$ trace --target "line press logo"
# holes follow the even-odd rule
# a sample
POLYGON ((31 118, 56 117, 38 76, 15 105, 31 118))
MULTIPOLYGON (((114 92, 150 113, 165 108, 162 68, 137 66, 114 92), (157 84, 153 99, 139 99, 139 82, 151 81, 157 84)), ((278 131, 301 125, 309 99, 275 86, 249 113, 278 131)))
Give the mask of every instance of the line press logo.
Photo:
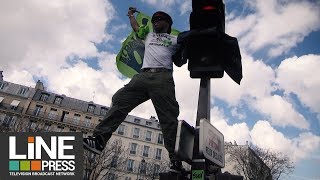
MULTIPOLYGON (((59 178, 65 177, 69 180, 74 179, 81 179, 83 154, 82 147, 82 133, 11 133, 7 135, 7 147, 8 151, 7 158, 8 162, 7 171, 7 175, 11 178, 23 177, 24 180, 27 176, 33 179, 46 177, 46 179, 51 177, 56 179, 58 175, 59 178)), ((3 162, 2 157, 0 160, 3 162)))

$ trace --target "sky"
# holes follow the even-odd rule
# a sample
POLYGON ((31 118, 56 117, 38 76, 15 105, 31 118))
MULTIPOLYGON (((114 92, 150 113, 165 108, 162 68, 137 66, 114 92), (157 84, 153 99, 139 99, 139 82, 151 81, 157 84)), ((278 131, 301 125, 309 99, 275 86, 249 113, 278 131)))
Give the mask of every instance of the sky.
MULTIPOLYGON (((224 134, 225 141, 230 142, 236 141, 238 145, 248 142, 259 147, 281 152, 292 158, 296 169, 291 175, 281 179, 302 180, 311 180, 320 179, 320 97, 318 93, 320 86, 320 0, 314 0, 225 0, 226 10, 226 33, 238 39, 242 57, 243 77, 240 85, 233 82, 226 74, 222 79, 211 79, 211 123, 224 134)), ((189 17, 191 10, 191 0, 56 0, 49 1, 35 0, 20 1, 16 0, 0 0, 0 68, 3 72, 4 80, 33 87, 39 78, 44 83, 48 91, 87 101, 93 101, 98 104, 110 106, 112 95, 131 80, 119 74, 115 64, 115 58, 121 47, 121 44, 132 30, 127 15, 128 7, 132 6, 149 15, 159 10, 169 13, 173 19, 173 27, 181 31, 189 31, 189 17)), ((186 64, 180 68, 174 66, 174 75, 177 100, 180 106, 179 118, 194 126, 196 117, 199 85, 200 79, 190 79, 186 64)), ((146 118, 157 116, 150 100, 134 109, 130 114, 146 118)))

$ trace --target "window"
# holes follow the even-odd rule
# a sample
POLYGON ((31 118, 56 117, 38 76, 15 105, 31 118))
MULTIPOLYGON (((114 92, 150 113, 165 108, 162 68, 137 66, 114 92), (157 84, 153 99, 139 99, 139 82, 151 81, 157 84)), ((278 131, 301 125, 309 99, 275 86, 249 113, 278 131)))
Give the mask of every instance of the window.
POLYGON ((84 120, 84 126, 86 127, 90 127, 91 123, 91 117, 86 116, 84 120))
POLYGON ((69 112, 65 111, 63 111, 61 121, 64 122, 68 121, 69 112))
POLYGON ((49 97, 50 96, 46 93, 42 93, 40 97, 40 101, 47 101, 49 97))
POLYGON ((148 131, 147 129, 146 133, 146 137, 145 140, 147 141, 151 141, 152 131, 148 131))
POLYGON ((158 175, 160 171, 160 165, 156 164, 154 164, 153 170, 154 174, 158 175))
POLYGON ((26 87, 21 87, 18 93, 18 94, 23 95, 30 89, 26 87))
POLYGON ((146 170, 147 164, 144 159, 140 162, 139 173, 144 174, 146 174, 146 170))
POLYGON ((116 180, 116 175, 114 173, 110 172, 109 172, 107 176, 107 180, 116 180))
POLYGON ((100 115, 105 116, 106 115, 108 110, 106 109, 108 108, 102 107, 101 106, 100 115))
POLYGON ((162 149, 157 148, 156 151, 156 159, 161 160, 161 157, 162 149))
POLYGON ((31 130, 35 130, 37 126, 37 123, 33 121, 30 121, 27 127, 30 131, 31 128, 31 130))
POLYGON ((133 138, 139 138, 140 129, 138 128, 134 128, 133 133, 133 138))
POLYGON ((148 126, 152 126, 152 122, 150 121, 146 121, 146 125, 148 126))
POLYGON ((43 106, 37 105, 36 106, 36 107, 33 113, 34 116, 39 116, 42 108, 43 108, 43 106))
POLYGON ((121 124, 120 125, 118 128, 118 129, 117 133, 121 135, 124 135, 125 125, 121 124))
POLYGON ((140 119, 136 118, 134 119, 134 123, 140 124, 140 119))
POLYGON ((62 126, 57 126, 56 131, 57 132, 63 132, 64 127, 62 126))
POLYGON ((60 105, 61 103, 63 98, 59 97, 55 97, 54 104, 60 105))
POLYGON ((56 119, 57 115, 58 115, 57 110, 58 109, 51 108, 48 116, 49 119, 56 119))
POLYGON ((10 105, 12 110, 17 110, 18 108, 19 103, 20 105, 20 101, 16 100, 13 100, 10 105))
POLYGON ((2 126, 9 127, 13 124, 15 120, 14 120, 13 116, 5 116, 5 117, 2 124, 4 125, 2 126))
POLYGON ((79 114, 74 114, 73 121, 74 124, 79 124, 80 118, 81 115, 79 114))
POLYGON ((7 83, 5 82, 0 82, 0 89, 4 89, 7 85, 7 83))
POLYGON ((144 145, 143 154, 144 157, 148 157, 150 148, 149 146, 144 145))
POLYGON ((127 165, 127 171, 133 172, 131 171, 133 171, 134 160, 130 159, 129 158, 127 165))
POLYGON ((158 142, 159 144, 163 144, 163 134, 159 133, 158 138, 158 142))
POLYGON ((119 156, 114 155, 112 158, 112 160, 110 165, 111 167, 116 168, 117 167, 118 157, 119 156))
POLYGON ((137 146, 137 144, 135 143, 131 143, 130 154, 136 154, 137 146))
POLYGON ((94 113, 95 107, 95 105, 93 105, 89 104, 88 107, 87 112, 94 113))
POLYGON ((45 124, 44 128, 43 126, 43 131, 45 132, 49 132, 51 129, 51 124, 45 124))

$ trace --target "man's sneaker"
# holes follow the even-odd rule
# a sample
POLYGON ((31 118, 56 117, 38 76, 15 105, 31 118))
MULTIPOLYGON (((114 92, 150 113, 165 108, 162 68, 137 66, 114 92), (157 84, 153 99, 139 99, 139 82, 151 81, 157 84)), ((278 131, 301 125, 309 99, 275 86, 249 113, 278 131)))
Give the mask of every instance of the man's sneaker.
POLYGON ((181 161, 173 160, 175 161, 171 161, 170 165, 170 169, 169 171, 171 172, 180 174, 185 172, 185 170, 182 165, 182 162, 181 161))
POLYGON ((93 153, 97 154, 101 154, 103 149, 105 148, 100 144, 98 142, 96 138, 91 136, 87 137, 89 138, 83 138, 83 144, 84 148, 88 150, 93 153))

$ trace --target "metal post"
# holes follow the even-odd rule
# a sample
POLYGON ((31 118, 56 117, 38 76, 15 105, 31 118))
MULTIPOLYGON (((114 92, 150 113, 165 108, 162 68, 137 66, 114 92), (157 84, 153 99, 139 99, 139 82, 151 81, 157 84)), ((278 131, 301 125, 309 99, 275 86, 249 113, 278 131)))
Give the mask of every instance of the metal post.
POLYGON ((199 94, 198 105, 196 122, 196 126, 199 126, 200 122, 200 119, 204 118, 208 120, 210 119, 210 78, 201 78, 200 85, 199 94))
POLYGON ((199 133, 200 119, 206 118, 204 119, 210 120, 210 78, 201 78, 200 85, 199 94, 198 105, 196 122, 195 135, 193 152, 192 167, 191 179, 200 179, 204 180, 205 178, 207 166, 206 168, 206 162, 205 158, 200 156, 199 149, 199 133))

